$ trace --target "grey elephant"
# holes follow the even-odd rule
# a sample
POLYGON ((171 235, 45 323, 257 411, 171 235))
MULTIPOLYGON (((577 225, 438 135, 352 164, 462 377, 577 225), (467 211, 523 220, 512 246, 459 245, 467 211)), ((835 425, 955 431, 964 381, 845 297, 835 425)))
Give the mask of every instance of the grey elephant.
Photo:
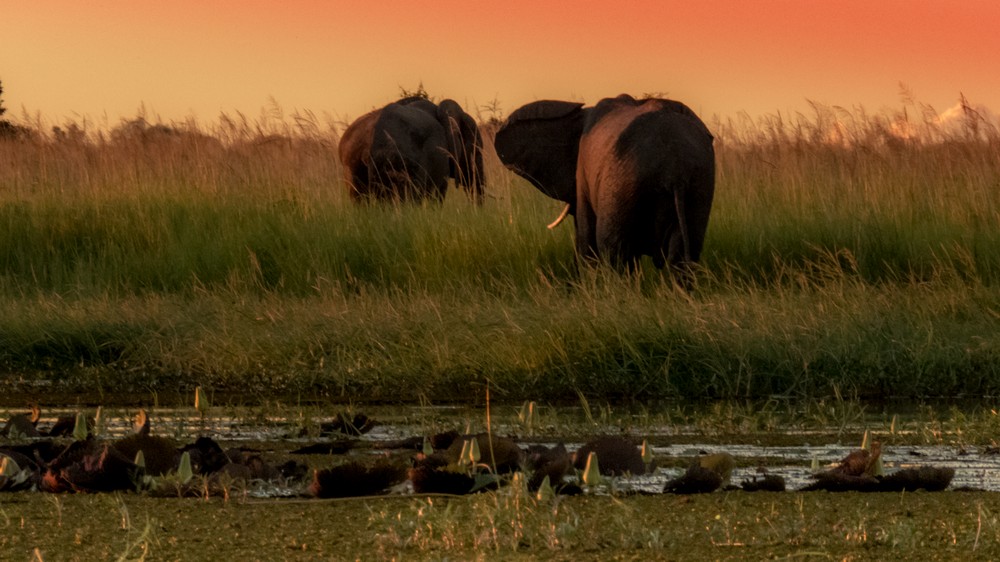
POLYGON ((475 202, 482 203, 484 191, 483 157, 482 152, 483 142, 480 130, 474 118, 463 110, 458 103, 450 99, 446 99, 439 103, 439 109, 448 116, 451 129, 452 146, 450 164, 450 176, 455 179, 456 184, 466 189, 475 202))
POLYGON ((438 105, 425 98, 415 96, 396 101, 362 116, 349 125, 340 139, 339 152, 351 198, 355 201, 376 200, 422 201, 428 199, 440 201, 446 196, 448 177, 454 178, 457 185, 465 189, 478 204, 483 196, 482 141, 476 122, 454 100, 445 100, 438 105))
POLYGON ((577 254, 585 261, 603 260, 620 270, 634 268, 642 255, 649 255, 658 269, 669 263, 687 285, 691 267, 700 259, 715 187, 715 163, 713 137, 704 124, 684 103, 665 99, 636 99, 626 95, 601 100, 594 107, 584 108, 583 104, 563 101, 536 101, 514 111, 496 133, 495 148, 503 164, 525 178, 546 195, 566 203, 565 211, 549 228, 553 227, 569 214, 575 217, 577 254))

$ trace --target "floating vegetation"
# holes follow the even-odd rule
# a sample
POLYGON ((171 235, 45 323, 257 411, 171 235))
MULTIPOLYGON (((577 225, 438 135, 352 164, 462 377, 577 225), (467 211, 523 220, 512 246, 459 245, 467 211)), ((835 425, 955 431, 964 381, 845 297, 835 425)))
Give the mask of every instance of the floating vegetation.
MULTIPOLYGON (((597 435, 578 444, 545 444, 535 428, 526 428, 522 417, 504 427, 504 436, 492 431, 462 434, 456 429, 404 436, 407 427, 384 422, 375 424, 367 414, 338 414, 311 422, 319 431, 304 431, 293 422, 272 437, 259 436, 254 447, 240 445, 240 423, 205 417, 206 412, 193 409, 192 436, 156 434, 144 408, 132 415, 130 430, 113 420, 97 424, 83 411, 61 414, 49 426, 36 405, 28 412, 11 412, 5 426, 8 436, 0 440, 0 491, 93 492, 130 491, 162 496, 228 496, 233 493, 324 498, 411 494, 469 494, 508 486, 515 474, 527 491, 538 496, 592 494, 628 495, 638 493, 703 494, 719 490, 738 491, 940 491, 949 488, 957 475, 961 488, 1000 488, 974 465, 998 458, 991 444, 975 455, 952 453, 950 461, 928 457, 928 448, 903 447, 897 455, 865 432, 861 448, 725 445, 652 445, 665 439, 660 433, 597 435), (807 469, 841 450, 839 458, 824 461, 829 469, 807 469), (60 430, 52 437, 54 428, 66 427, 72 418, 77 430, 60 430), (984 476, 978 485, 970 478, 984 476)), ((887 435, 901 432, 897 418, 887 435)), ((160 427, 172 429, 172 423, 165 419, 160 427)))

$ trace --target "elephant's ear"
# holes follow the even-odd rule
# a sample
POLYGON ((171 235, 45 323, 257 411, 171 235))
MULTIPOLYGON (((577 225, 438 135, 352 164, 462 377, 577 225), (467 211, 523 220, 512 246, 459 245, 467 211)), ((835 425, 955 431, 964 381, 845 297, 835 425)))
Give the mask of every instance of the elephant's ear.
POLYGON ((450 99, 445 99, 439 103, 440 109, 448 116, 454 140, 452 155, 452 176, 458 184, 470 190, 475 199, 481 200, 483 193, 483 184, 484 178, 482 150, 483 143, 479 128, 474 118, 463 110, 458 103, 450 99))
POLYGON ((442 116, 443 122, 449 131, 449 139, 451 143, 449 149, 451 156, 451 175, 454 179, 459 180, 463 171, 461 165, 467 148, 471 150, 471 145, 466 142, 463 136, 463 118, 467 116, 459 104, 452 99, 444 99, 438 106, 442 116))
POLYGON ((572 205, 571 212, 575 213, 577 156, 585 117, 583 104, 572 102, 545 100, 528 104, 513 112, 496 134, 494 143, 498 156, 506 166, 527 179, 537 188, 548 196, 572 205))

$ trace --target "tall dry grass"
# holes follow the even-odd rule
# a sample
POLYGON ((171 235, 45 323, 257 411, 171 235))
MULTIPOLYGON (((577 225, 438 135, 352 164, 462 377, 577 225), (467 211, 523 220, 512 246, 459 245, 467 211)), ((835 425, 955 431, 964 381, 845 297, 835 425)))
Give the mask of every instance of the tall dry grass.
POLYGON ((1000 256, 996 252, 1000 220, 1000 132, 996 121, 971 109, 963 99, 967 112, 958 121, 942 123, 933 109, 911 103, 898 111, 870 114, 862 108, 851 110, 815 105, 812 115, 771 115, 755 121, 744 118, 717 122, 720 196, 712 217, 711 256, 734 268, 761 272, 765 279, 789 268, 804 268, 808 262, 839 255, 847 266, 867 279, 926 277, 943 269, 988 280, 995 280, 1000 256), (919 108, 920 119, 911 117, 919 108))
POLYGON ((994 290, 1000 277, 1000 138, 996 122, 968 107, 955 128, 914 103, 895 111, 878 113, 814 106, 814 114, 716 120, 718 186, 697 293, 683 295, 650 270, 629 278, 575 268, 570 227, 550 232, 543 227, 559 208, 502 167, 487 147, 488 201, 481 209, 453 190, 441 206, 355 207, 350 204, 335 155, 339 126, 307 114, 285 115, 273 108, 259 119, 225 115, 216 123, 151 123, 141 116, 108 128, 62 123, 57 131, 36 121, 34 138, 0 144, 0 362, 11 388, 30 389, 42 379, 65 389, 111 392, 204 386, 263 394, 296 392, 357 400, 460 399, 490 383, 496 397, 574 400, 578 393, 617 398, 809 396, 834 391, 869 396, 991 395, 1000 388, 999 297, 994 290))

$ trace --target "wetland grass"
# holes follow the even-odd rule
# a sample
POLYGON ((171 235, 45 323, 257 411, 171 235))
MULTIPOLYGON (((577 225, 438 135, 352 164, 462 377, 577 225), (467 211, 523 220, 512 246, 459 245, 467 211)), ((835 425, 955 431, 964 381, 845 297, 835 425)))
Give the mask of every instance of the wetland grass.
POLYGON ((456 498, 392 498, 337 501, 284 502, 243 500, 175 500, 116 494, 52 496, 48 502, 28 501, 24 492, 5 495, 0 523, 17 530, 0 536, 0 550, 15 559, 52 559, 70 551, 80 559, 158 559, 217 560, 219 556, 270 559, 360 558, 365 559, 434 558, 545 560, 694 558, 701 559, 760 559, 780 557, 959 559, 971 556, 988 559, 1000 556, 1000 523, 989 493, 968 492, 859 494, 855 493, 717 493, 683 497, 643 496, 627 499, 585 496, 542 501, 509 486, 497 492, 456 498))
POLYGON ((576 401, 580 393, 605 399, 823 397, 840 390, 858 397, 994 396, 1000 389, 1000 148, 996 124, 981 120, 954 133, 906 120, 906 114, 817 109, 816 116, 717 123, 718 185, 698 289, 692 296, 680 293, 648 267, 632 278, 575 269, 571 228, 543 229, 559 207, 504 170, 487 148, 488 202, 477 209, 454 190, 442 206, 351 207, 335 156, 338 129, 307 115, 263 117, 258 123, 226 116, 208 130, 195 123, 154 126, 139 118, 101 133, 76 125, 55 135, 0 144, 0 366, 12 393, 37 394, 40 388, 111 393, 196 387, 261 395, 299 394, 353 401, 461 401, 489 384, 498 400, 576 401), (922 134, 912 137, 896 133, 902 123, 922 134))

